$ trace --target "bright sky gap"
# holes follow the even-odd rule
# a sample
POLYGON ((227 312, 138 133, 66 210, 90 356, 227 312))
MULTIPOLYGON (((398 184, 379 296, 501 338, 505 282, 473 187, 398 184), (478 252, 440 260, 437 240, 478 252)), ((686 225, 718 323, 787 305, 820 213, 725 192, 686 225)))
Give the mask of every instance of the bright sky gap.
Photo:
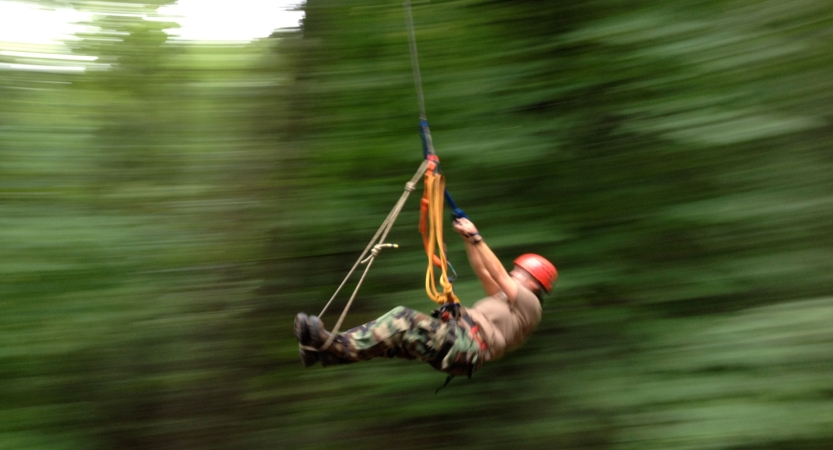
MULTIPOLYGON (((127 15, 155 21, 178 22, 179 28, 166 30, 170 40, 180 42, 203 42, 244 43, 271 35, 277 29, 298 27, 303 17, 303 12, 299 10, 303 0, 242 0, 226 1, 180 0, 174 4, 161 7, 154 16, 125 12, 114 13, 110 12, 80 11, 70 8, 49 9, 18 1, 0 0, 0 58, 5 57, 5 61, 0 60, 0 70, 48 71, 53 72, 83 72, 86 64, 93 62, 98 57, 70 54, 64 43, 80 39, 75 34, 82 32, 95 33, 96 29, 82 23, 92 20, 95 15, 127 15), (60 65, 60 61, 72 61, 83 64, 71 66, 60 65), (32 64, 33 59, 42 64, 32 64)), ((106 36, 102 39, 113 39, 106 36)))

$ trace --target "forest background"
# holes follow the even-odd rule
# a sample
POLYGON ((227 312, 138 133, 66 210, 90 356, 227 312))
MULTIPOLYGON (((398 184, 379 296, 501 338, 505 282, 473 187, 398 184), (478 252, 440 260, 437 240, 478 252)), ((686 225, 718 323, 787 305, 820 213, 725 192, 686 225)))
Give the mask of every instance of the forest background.
MULTIPOLYGON (((291 325, 295 312, 318 313, 391 207, 422 157, 403 8, 396 1, 307 0, 303 25, 244 45, 177 43, 162 30, 176 26, 121 12, 153 11, 162 4, 65 0, 38 4, 102 10, 93 23, 103 31, 70 43, 74 54, 99 57, 82 74, 7 69, 21 58, 0 52, 0 450, 61 449, 463 448, 796 450, 833 448, 833 232, 833 125, 829 106, 833 100, 833 3, 825 0, 521 1, 474 0, 416 2, 413 9, 429 119, 450 191, 506 265, 520 252, 536 251, 554 260, 561 278, 544 305, 543 322, 524 348, 435 394, 445 377, 422 363, 387 360, 338 367, 301 369, 291 325)), ((401 248, 380 255, 345 325, 358 325, 400 304, 425 311, 433 307, 423 292, 425 260, 417 230, 418 202, 412 198, 390 236, 401 248)), ((482 296, 457 236, 448 235, 449 254, 460 276, 455 288, 468 305, 482 296)))

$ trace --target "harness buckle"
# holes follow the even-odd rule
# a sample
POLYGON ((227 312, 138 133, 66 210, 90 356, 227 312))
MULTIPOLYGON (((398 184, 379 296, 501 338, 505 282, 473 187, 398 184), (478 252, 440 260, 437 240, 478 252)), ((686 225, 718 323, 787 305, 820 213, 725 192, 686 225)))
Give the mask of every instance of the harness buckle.
POLYGON ((461 317, 460 304, 455 302, 446 302, 448 303, 443 303, 440 307, 432 311, 432 317, 440 319, 444 322, 448 322, 450 320, 456 320, 461 317))

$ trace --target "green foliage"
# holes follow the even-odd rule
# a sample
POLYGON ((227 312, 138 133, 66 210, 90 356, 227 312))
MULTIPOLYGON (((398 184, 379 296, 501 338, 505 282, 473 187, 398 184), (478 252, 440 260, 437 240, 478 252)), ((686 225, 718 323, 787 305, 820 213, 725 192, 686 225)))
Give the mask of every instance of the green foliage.
MULTIPOLYGON (((418 166, 421 154, 403 8, 398 2, 308 0, 304 28, 241 46, 167 44, 163 30, 172 26, 131 16, 97 16, 95 24, 120 39, 77 41, 75 53, 96 55, 111 69, 73 75, 0 71, 0 306, 0 449, 426 448, 669 449, 811 449, 831 447, 831 290, 830 125, 830 4, 819 0, 508 2, 478 0, 420 2, 413 7, 429 119, 451 193, 507 265, 517 253, 532 251, 551 257, 562 273, 538 331, 522 349, 433 395, 445 378, 426 365, 394 360, 302 371, 290 325, 295 311, 319 312, 418 166)), ((422 290, 425 259, 417 231, 417 201, 412 199, 390 236, 402 248, 381 253, 345 325, 361 324, 400 304, 425 310, 431 307, 422 290)), ((456 236, 448 236, 449 253, 460 276, 455 288, 468 305, 481 294, 456 236)), ((75 7, 133 11, 137 4, 78 2, 75 7)), ((141 6, 146 14, 167 1, 141 6)))

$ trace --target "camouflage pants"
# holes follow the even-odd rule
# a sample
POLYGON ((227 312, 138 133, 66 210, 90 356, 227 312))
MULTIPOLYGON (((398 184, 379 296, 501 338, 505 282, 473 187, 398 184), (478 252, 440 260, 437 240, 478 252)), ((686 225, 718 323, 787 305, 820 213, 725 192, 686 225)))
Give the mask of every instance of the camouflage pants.
POLYGON ((444 322, 420 312, 400 306, 375 320, 347 331, 338 335, 328 350, 346 362, 361 361, 379 357, 417 359, 428 363, 438 370, 454 375, 469 375, 482 365, 483 359, 480 353, 479 343, 473 338, 469 326, 463 321, 452 321, 444 322))

